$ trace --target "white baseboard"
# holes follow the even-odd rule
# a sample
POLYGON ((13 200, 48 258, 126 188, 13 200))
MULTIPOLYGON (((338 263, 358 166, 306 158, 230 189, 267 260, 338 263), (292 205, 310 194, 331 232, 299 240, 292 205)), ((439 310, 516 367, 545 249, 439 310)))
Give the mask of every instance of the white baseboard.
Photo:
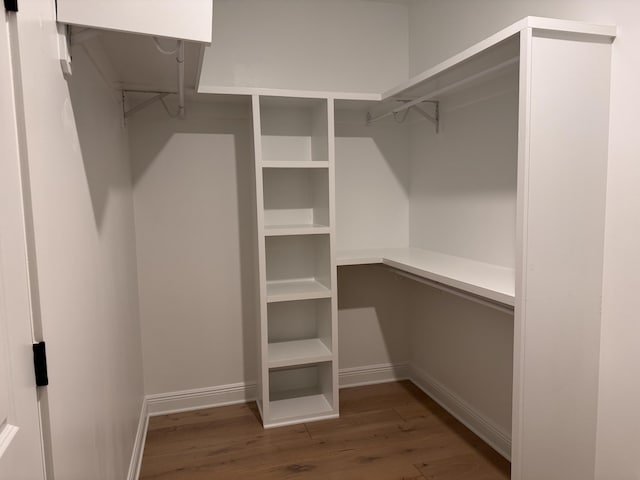
MULTIPOLYGON (((155 416, 227 405, 242 403, 255 400, 256 396, 256 386, 254 382, 225 385, 147 395, 146 402, 149 416, 155 416)), ((405 363, 400 364, 384 364, 342 369, 339 373, 339 384, 341 388, 354 386, 388 382, 408 378, 409 366, 405 363)))
POLYGON ((157 394, 147 395, 146 400, 147 400, 149 416, 154 416, 168 414, 241 403, 255 400, 256 396, 256 383, 240 383, 195 389, 157 394))
POLYGON ((143 399, 136 435, 132 452, 129 469, 127 477, 127 480, 138 480, 139 477, 147 431, 149 417, 146 399, 143 399))
POLYGON ((425 393, 439 404, 453 416, 471 430, 504 457, 510 461, 511 443, 511 439, 509 434, 504 431, 453 392, 431 377, 424 371, 414 366, 411 366, 410 378, 413 383, 425 393))
POLYGON ((408 379, 410 370, 408 363, 401 363, 397 364, 382 364, 340 369, 339 374, 339 387, 344 388, 396 381, 408 379))

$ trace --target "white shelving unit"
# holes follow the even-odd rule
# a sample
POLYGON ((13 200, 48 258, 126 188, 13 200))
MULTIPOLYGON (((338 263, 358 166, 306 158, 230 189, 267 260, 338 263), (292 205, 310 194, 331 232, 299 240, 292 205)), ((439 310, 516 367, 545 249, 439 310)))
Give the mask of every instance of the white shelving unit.
POLYGON ((285 97, 252 95, 255 157, 260 296, 259 361, 258 403, 264 426, 269 427, 338 416, 336 265, 334 255, 334 199, 333 103, 324 98, 285 97))
MULTIPOLYGON (((611 43, 616 35, 616 28, 529 16, 381 95, 380 99, 372 97, 319 96, 310 92, 292 100, 279 91, 265 98, 253 90, 253 104, 260 267, 260 371, 258 404, 266 427, 337 416, 337 366, 334 186, 334 104, 351 110, 361 100, 371 122, 400 115, 409 108, 464 93, 466 102, 473 102, 473 88, 486 92, 487 85, 508 83, 517 96, 517 131, 510 129, 510 151, 517 166, 514 190, 515 235, 509 233, 515 255, 512 269, 456 254, 454 244, 447 253, 405 244, 403 248, 352 251, 341 254, 340 265, 381 263, 419 279, 426 279, 489 301, 514 307, 513 408, 512 445, 503 438, 487 438, 503 454, 512 456, 512 478, 586 478, 590 474, 583 459, 593 459, 597 415, 599 342, 606 186, 611 43)), ((369 221, 368 227, 385 228, 376 212, 362 210, 363 201, 351 203, 361 211, 350 212, 354 221, 369 221)), ((473 202, 474 197, 449 191, 458 201, 473 202)), ((475 242, 475 237, 459 228, 454 233, 475 242)), ((447 115, 439 117, 439 126, 446 135, 447 115)), ((511 241, 501 237, 501 246, 511 241)))

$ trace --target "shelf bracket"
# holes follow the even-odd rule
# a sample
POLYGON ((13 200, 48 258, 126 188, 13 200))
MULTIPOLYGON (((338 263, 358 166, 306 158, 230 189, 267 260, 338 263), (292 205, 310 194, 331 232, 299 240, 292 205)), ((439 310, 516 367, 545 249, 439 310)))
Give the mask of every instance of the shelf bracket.
POLYGON ((402 105, 391 110, 383 114, 373 117, 369 111, 366 116, 366 125, 369 126, 374 122, 382 119, 391 116, 395 119, 397 123, 403 123, 406 119, 411 109, 413 109, 422 116, 434 124, 436 134, 439 133, 440 114, 439 109, 439 101, 431 100, 424 100, 418 103, 411 99, 397 99, 394 101, 402 102, 402 105), (433 114, 428 113, 420 104, 432 104, 434 108, 433 114))
POLYGON ((122 90, 123 102, 123 112, 125 120, 146 107, 158 101, 162 101, 166 110, 166 106, 163 101, 166 96, 175 93, 173 92, 138 92, 141 93, 153 93, 154 96, 140 103, 133 107, 128 110, 124 109, 125 101, 125 97, 127 90, 122 90))

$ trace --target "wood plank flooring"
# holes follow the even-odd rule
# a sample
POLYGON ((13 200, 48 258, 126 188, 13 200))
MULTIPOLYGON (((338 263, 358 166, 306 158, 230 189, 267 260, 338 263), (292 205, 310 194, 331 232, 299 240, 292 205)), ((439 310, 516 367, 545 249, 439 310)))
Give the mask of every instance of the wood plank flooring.
POLYGON ((344 389, 340 391, 340 419, 263 430, 255 403, 216 408, 150 418, 140 479, 184 480, 220 479, 383 480, 409 479, 452 480, 502 480, 510 478, 510 464, 412 384, 407 381, 344 389))

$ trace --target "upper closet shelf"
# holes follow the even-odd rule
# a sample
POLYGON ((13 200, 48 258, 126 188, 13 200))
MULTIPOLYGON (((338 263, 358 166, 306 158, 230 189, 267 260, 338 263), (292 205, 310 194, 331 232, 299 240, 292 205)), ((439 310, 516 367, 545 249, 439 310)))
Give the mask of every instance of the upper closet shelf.
POLYGON ((187 2, 177 2, 173 0, 154 0, 151 6, 150 2, 125 0, 57 0, 57 20, 62 23, 93 28, 180 39, 208 44, 212 42, 212 30, 213 0, 191 0, 187 2))
POLYGON ((209 86, 199 85, 197 93, 228 95, 254 95, 274 97, 331 99, 349 101, 378 101, 382 98, 380 93, 347 92, 325 91, 300 90, 294 89, 281 89, 254 87, 234 86, 209 86))
MULTIPOLYGON (((380 101, 369 105, 367 123, 394 115, 396 116, 413 107, 422 107, 425 102, 435 103, 447 96, 482 82, 486 82, 504 75, 518 71, 520 50, 520 32, 526 29, 532 29, 541 34, 557 35, 586 36, 611 42, 616 35, 616 26, 591 25, 586 23, 538 17, 526 17, 519 21, 433 67, 382 93, 380 101)), ((348 105, 346 101, 338 102, 338 109, 343 104, 348 105)), ((437 125, 437 113, 434 119, 437 125)))
POLYGON ((413 100, 432 100, 482 79, 488 79, 517 64, 519 59, 519 32, 529 28, 550 33, 580 35, 607 38, 611 40, 616 36, 616 26, 593 25, 579 22, 538 17, 526 17, 519 21, 433 67, 413 77, 407 81, 383 93, 382 100, 409 98, 413 100))
POLYGON ((352 265, 380 263, 401 271, 468 293, 510 306, 515 305, 515 274, 514 269, 498 266, 432 251, 415 248, 361 250, 337 252, 337 265, 352 265))

